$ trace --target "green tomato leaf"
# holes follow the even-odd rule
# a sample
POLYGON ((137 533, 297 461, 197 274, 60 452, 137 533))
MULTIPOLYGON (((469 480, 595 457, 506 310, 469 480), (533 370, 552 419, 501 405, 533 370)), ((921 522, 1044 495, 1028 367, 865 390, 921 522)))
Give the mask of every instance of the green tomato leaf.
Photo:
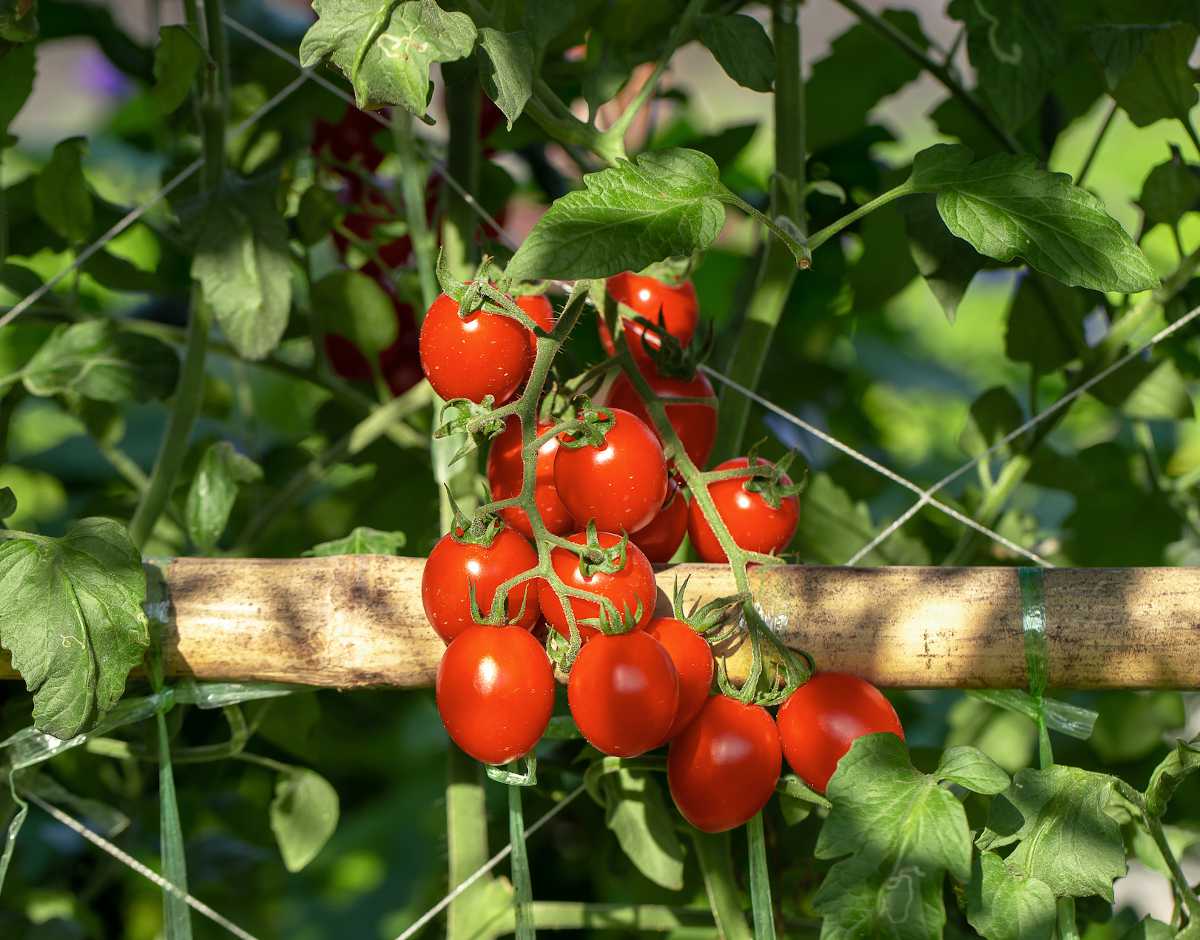
POLYGON ((1177 940, 1184 935, 1178 932, 1172 927, 1151 917, 1147 916, 1132 928, 1121 935, 1120 940, 1177 940))
POLYGON ((1140 54, 1113 90, 1113 97, 1136 126, 1143 127, 1162 119, 1173 118, 1187 121, 1190 110, 1198 101, 1196 78, 1189 65, 1189 59, 1196 46, 1200 31, 1190 24, 1177 24, 1153 32, 1140 54))
POLYGON ((945 751, 933 776, 940 781, 948 781, 980 794, 993 795, 1007 790, 1011 782, 1008 774, 988 756, 976 748, 968 746, 954 746, 945 751))
POLYGON ((0 40, 12 43, 29 43, 38 38, 39 26, 37 15, 37 0, 0 0, 0 40))
POLYGON ((152 337, 120 331, 112 321, 101 319, 57 327, 20 372, 29 394, 43 397, 71 393, 100 401, 119 402, 130 400, 144 401, 165 398, 174 391, 178 373, 178 356, 171 347, 152 337))
POLYGON ((34 696, 33 720, 38 729, 62 739, 70 738, 90 726, 116 703, 124 690, 127 675, 141 660, 149 642, 148 624, 142 605, 146 595, 146 578, 138 551, 122 526, 110 519, 90 518, 74 523, 64 536, 56 539, 34 536, 0 542, 0 644, 12 653, 12 663, 34 696))
POLYGON ((393 302, 385 290, 372 278, 357 271, 339 270, 326 276, 312 286, 311 306, 321 318, 326 330, 345 338, 366 355, 378 354, 393 344, 398 336, 397 316, 393 302))
POLYGON ((621 160, 618 166, 583 176, 584 189, 558 198, 530 232, 508 265, 507 274, 518 280, 600 278, 628 270, 638 271, 671 256, 688 256, 709 246, 717 237, 726 217, 721 200, 726 194, 715 162, 704 154, 683 148, 641 154, 635 162, 621 160))
POLYGON ((343 538, 318 544, 311 549, 302 553, 304 557, 322 557, 342 555, 396 555, 407 543, 405 532, 387 532, 365 527, 357 527, 343 538))
POLYGON ((1106 87, 1111 92, 1116 88, 1122 78, 1136 62, 1159 27, 1140 25, 1121 25, 1117 26, 1100 26, 1090 30, 1088 35, 1093 52, 1103 68, 1106 87))
POLYGON ((916 267, 951 323, 955 320, 958 307, 976 273, 985 266, 985 259, 968 244, 950 233, 938 214, 935 197, 922 195, 904 201, 901 207, 909 243, 909 250, 916 267))
POLYGON ((914 770, 903 742, 891 734, 873 734, 859 738, 842 758, 826 792, 833 806, 821 830, 816 849, 817 858, 838 859, 813 899, 814 908, 826 918, 822 933, 823 937, 849 938, 867 936, 904 940, 940 936, 946 920, 941 891, 946 872, 964 884, 970 876, 971 842, 964 808, 950 791, 938 786, 938 777, 914 770))
MULTIPOLYGON (((21 109, 31 92, 36 71, 36 49, 33 44, 15 47, 0 57, 0 88, 4 88, 4 94, 0 96, 0 137, 4 137, 9 125, 21 109)), ((0 150, 5 146, 0 143, 0 150)))
POLYGON ((1176 225, 1185 214, 1200 208, 1200 166, 1185 164, 1178 147, 1171 145, 1172 158, 1153 168, 1145 179, 1138 202, 1143 211, 1147 230, 1159 224, 1176 225))
POLYGON ((315 184, 306 189, 299 203, 295 220, 297 232, 302 243, 310 247, 320 242, 330 235, 344 211, 335 194, 321 186, 315 184))
POLYGON ((1047 276, 1031 271, 1024 276, 1009 307, 1006 337, 1006 355, 1014 361, 1032 364, 1041 374, 1049 374, 1078 358, 1086 348, 1083 323, 1086 314, 1098 302, 1085 292, 1066 286, 1047 276))
POLYGON ((17 508, 17 499, 11 488, 7 486, 0 488, 0 521, 4 520, 15 513, 17 508))
POLYGON ((92 229, 94 218, 93 201, 83 174, 82 159, 88 145, 84 137, 73 137, 62 141, 56 145, 49 161, 37 176, 34 186, 35 203, 39 216, 58 234, 70 243, 77 244, 86 241, 92 229))
POLYGON ((1162 747, 1165 733, 1186 724, 1187 714, 1181 693, 1173 691, 1112 691, 1098 698, 1099 714, 1089 743, 1106 764, 1123 763, 1141 759, 1162 747))
POLYGON ((1174 749, 1154 770, 1146 790, 1146 802, 1147 812, 1154 816, 1161 816, 1182 780, 1192 773, 1200 769, 1200 736, 1188 742, 1179 741, 1174 749))
POLYGON ((166 292, 166 287, 164 281, 157 272, 142 270, 124 258, 119 257, 106 250, 101 250, 94 253, 85 261, 80 270, 92 277, 101 285, 115 291, 141 293, 166 292))
POLYGON ((314 0, 313 7, 319 18, 308 30, 300 45, 301 64, 308 69, 328 59, 352 82, 358 107, 367 110, 396 104, 424 118, 431 88, 429 69, 434 63, 460 60, 470 54, 476 42, 476 28, 466 13, 443 11, 434 0, 364 3, 357 0, 314 0))
POLYGON ((191 272, 199 283, 205 302, 211 305, 221 328, 241 357, 254 360, 263 359, 276 347, 286 328, 292 299, 292 286, 286 224, 274 203, 273 187, 251 189, 242 193, 218 194, 209 205, 204 215, 191 272))
POLYGON ((1056 897, 1084 897, 1099 895, 1109 902, 1113 901, 1112 881, 1126 873, 1125 850, 1118 825, 1106 812, 1114 790, 1114 778, 1072 767, 1052 766, 1043 770, 1026 769, 1017 773, 1007 794, 993 801, 987 827, 976 842, 983 851, 1015 846, 1005 860, 1016 877, 1037 879, 1047 884, 1056 897))
POLYGON ((672 816, 659 784, 646 772, 637 772, 622 768, 600 778, 599 784, 607 807, 606 824, 615 835, 622 849, 638 870, 654 883, 669 890, 682 890, 684 855, 672 816))
POLYGON ((155 51, 154 68, 155 85, 150 95, 164 114, 171 114, 186 101, 206 56, 203 48, 187 27, 180 25, 170 25, 160 28, 160 39, 155 51))
POLYGON ((533 88, 535 56, 528 35, 523 32, 504 32, 490 28, 481 28, 478 34, 482 82, 488 94, 507 118, 507 127, 510 131, 532 94, 533 88))
POLYGON ((1194 409, 1187 382, 1172 359, 1165 358, 1158 360, 1136 360, 1130 362, 1090 389, 1089 393, 1097 399, 1119 410, 1129 417, 1151 420, 1160 419, 1187 419, 1193 417, 1194 409))
MULTIPOLYGON (((882 525, 872 519, 870 509, 865 502, 856 502, 825 473, 811 475, 805 497, 805 511, 801 514, 795 543, 804 561, 818 564, 841 565, 876 535, 882 525)), ((885 565, 928 565, 931 557, 924 545, 901 530, 895 533, 857 563, 864 566, 885 565)))
POLYGON ((773 86, 776 68, 773 44, 762 25, 753 17, 741 14, 700 17, 698 25, 698 38, 706 46, 729 77, 740 85, 761 92, 770 92, 773 86))
POLYGON ((239 484, 254 482, 262 478, 261 468, 253 461, 235 451, 231 443, 221 441, 209 446, 202 457, 188 492, 185 509, 185 516, 190 538, 204 552, 212 552, 224 531, 237 496, 239 484))
POLYGON ((1009 262, 1019 256, 1032 267, 1068 285, 1125 292, 1139 291, 1158 285, 1158 277, 1139 248, 1093 194, 1072 184, 1069 176, 1040 169, 1033 157, 998 154, 972 164, 970 151, 958 145, 936 145, 916 155, 910 184, 919 192, 937 192, 937 210, 952 233, 972 244, 977 251, 1000 262, 1009 262))
POLYGON ((1002 386, 995 386, 982 393, 971 405, 967 424, 959 438, 959 444, 967 455, 974 457, 985 452, 1021 424, 1025 418, 1020 405, 1009 390, 1002 386))
POLYGON ((988 940, 1049 940, 1053 937, 1056 924, 1056 902, 1052 890, 1043 882, 1010 868, 1000 856, 992 852, 983 852, 977 857, 967 895, 969 923, 988 940))
POLYGON ((274 798, 270 808, 270 823, 287 870, 294 873, 303 869, 315 858, 336 830, 339 814, 339 801, 337 793, 327 780, 312 770, 296 767, 281 773, 277 779, 274 798))

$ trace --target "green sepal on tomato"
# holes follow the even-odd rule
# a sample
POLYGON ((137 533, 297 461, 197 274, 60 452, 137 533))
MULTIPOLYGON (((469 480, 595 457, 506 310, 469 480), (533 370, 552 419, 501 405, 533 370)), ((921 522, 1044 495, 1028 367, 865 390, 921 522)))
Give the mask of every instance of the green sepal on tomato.
POLYGON ((522 758, 534 749, 549 724, 555 697, 555 682, 552 666, 541 644, 524 628, 475 625, 461 632, 448 646, 439 665, 436 680, 436 705, 449 736, 465 753, 484 763, 498 765, 522 758))
POLYGON ((814 789, 823 793, 839 762, 858 738, 868 734, 886 732, 905 738, 903 729, 893 706, 874 685, 858 677, 840 673, 816 673, 789 697, 778 710, 776 719, 784 754, 792 770, 814 789))
MULTIPOLYGON (((687 347, 695 334, 699 318, 699 306, 694 286, 687 280, 673 286, 650 276, 625 272, 607 279, 605 289, 609 296, 653 323, 678 340, 681 346, 687 347)), ((651 360, 651 350, 661 348, 661 339, 642 325, 633 320, 624 320, 621 325, 625 342, 637 362, 648 364, 651 360)), ((602 344, 609 355, 615 355, 616 347, 607 325, 602 318, 597 323, 602 344)))
MULTIPOLYGON (((741 549, 766 554, 773 554, 783 550, 789 543, 798 525, 800 508, 799 499, 794 493, 794 485, 786 473, 778 472, 771 462, 758 458, 738 457, 719 464, 714 471, 747 469, 746 476, 720 480, 707 484, 708 493, 734 541, 741 549), (769 473, 773 479, 764 479, 755 473, 769 473)), ((688 530, 692 546, 702 561, 710 563, 727 563, 728 559, 697 500, 693 498, 689 508, 688 530)))

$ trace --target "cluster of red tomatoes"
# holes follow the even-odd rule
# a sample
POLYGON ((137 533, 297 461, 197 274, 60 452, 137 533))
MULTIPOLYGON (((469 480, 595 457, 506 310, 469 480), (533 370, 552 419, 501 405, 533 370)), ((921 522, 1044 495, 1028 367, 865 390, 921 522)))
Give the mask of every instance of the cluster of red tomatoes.
MULTIPOLYGON (((622 375, 582 429, 553 436, 540 447, 535 462, 534 498, 541 524, 558 542, 550 552, 550 566, 568 592, 562 596, 539 571, 533 523, 519 507, 502 508, 499 517, 444 535, 429 555, 421 590, 427 618, 448 646, 439 667, 436 686, 439 712, 451 737, 465 752, 488 764, 504 764, 530 754, 548 727, 555 698, 554 672, 549 656, 532 632, 542 619, 563 637, 571 637, 569 606, 582 644, 570 670, 567 696, 572 717, 585 740, 605 754, 631 758, 667 744, 670 793, 685 818, 702 830, 721 831, 744 823, 764 806, 779 781, 783 757, 809 785, 821 790, 855 737, 880 730, 903 735, 895 711, 877 689, 854 677, 821 673, 795 692, 773 718, 765 708, 712 692, 715 663, 708 641, 686 620, 654 616, 658 595, 651 563, 670 560, 687 532, 701 560, 720 563, 727 558, 696 501, 686 501, 636 388, 622 375), (503 600, 504 627, 479 624, 476 615, 493 609, 497 588, 512 584, 503 600)), ((462 316, 457 302, 442 294, 426 314, 420 337, 421 363, 432 386, 444 399, 511 401, 529 378, 536 353, 536 337, 518 318, 480 310, 462 316)), ((748 473, 707 483, 708 492, 735 543, 743 549, 771 554, 785 547, 797 525, 799 506, 795 494, 770 500, 749 483, 761 470, 742 457, 716 469, 746 468, 748 473)), ((697 308, 694 289, 628 274, 609 279, 609 293, 686 345, 697 328, 697 308)), ((711 399, 714 390, 702 374, 686 379, 659 376, 650 351, 661 337, 631 320, 622 334, 641 373, 658 396, 711 399)), ((491 444, 487 472, 495 500, 520 495, 524 470, 520 422, 512 418, 491 444)), ((692 462, 703 467, 713 446, 717 412, 710 402, 667 403, 666 414, 692 462)), ((553 309, 543 296, 516 297, 519 308, 542 330, 553 330, 553 309)), ((612 353, 614 340, 602 325, 601 339, 612 353)))

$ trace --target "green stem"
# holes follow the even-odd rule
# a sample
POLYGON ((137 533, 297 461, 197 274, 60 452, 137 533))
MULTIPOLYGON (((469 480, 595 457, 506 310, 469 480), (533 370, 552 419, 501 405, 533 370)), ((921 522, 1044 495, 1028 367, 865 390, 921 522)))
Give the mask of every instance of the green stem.
POLYGON ((753 940, 754 935, 746 923, 734 875, 729 833, 709 834, 694 830, 692 834, 698 865, 702 874, 710 906, 722 940, 753 940))
POLYGON ((1200 135, 1198 135, 1196 128, 1192 121, 1190 113, 1181 117, 1181 122, 1186 133, 1193 145, 1196 151, 1198 156, 1200 156, 1200 135))
POLYGON ((1159 818, 1148 813, 1143 806, 1142 816, 1146 827, 1161 855, 1169 871, 1189 916, 1189 923, 1200 924, 1200 898, 1194 890, 1169 844, 1159 818))
POLYGON ((531 910, 532 892, 529 864, 526 848, 522 804, 522 786, 511 784, 508 788, 510 843, 512 847, 510 868, 514 892, 514 909, 515 935, 518 940, 532 940, 536 932, 531 910))
POLYGON ((770 884, 770 874, 767 861, 762 813, 761 810, 746 824, 749 852, 750 888, 755 936, 756 940, 775 940, 775 926, 770 884))
MULTIPOLYGON (((772 188, 770 215, 790 218, 803 235, 807 228, 802 195, 805 185, 806 137, 806 110, 801 58, 801 37, 798 0, 777 0, 773 7, 772 32, 778 61, 774 102, 775 144, 775 181, 772 188)), ((782 241, 767 239, 754 291, 749 299, 742 328, 738 331, 725 374, 749 389, 757 388, 771 342, 797 273, 796 259, 782 241)), ((751 405, 748 399, 724 387, 720 394, 719 423, 713 458, 725 460, 740 452, 751 405)))
POLYGON ((183 464, 192 427, 199 412, 203 396, 206 346, 211 325, 211 310, 202 298, 198 287, 194 287, 192 307, 188 325, 188 336, 182 368, 167 426, 148 484, 143 492, 129 525, 129 534, 134 544, 140 548, 144 547, 169 500, 178 474, 183 464))
MULTIPOLYGON (((702 908, 678 907, 650 904, 614 904, 559 901, 535 901, 530 906, 533 921, 540 930, 612 930, 623 928, 646 932, 668 932, 686 929, 713 928, 713 917, 709 910, 702 908)), ((689 929, 688 936, 694 935, 689 929)))
POLYGON ((957 79, 947 63, 940 63, 931 57, 906 34, 856 0, 836 0, 839 4, 887 38, 934 76, 954 97, 958 98, 979 123, 989 131, 1005 148, 1014 153, 1021 153, 1022 147, 957 79))
POLYGON ((815 250, 831 238, 855 222, 879 208, 899 198, 918 192, 910 179, 872 199, 819 231, 809 238, 809 250, 815 250))
POLYGON ((428 178, 428 169, 419 151, 414 133, 412 116, 402 109, 394 109, 391 126, 397 155, 401 163, 401 190, 407 226, 417 265, 423 304, 426 309, 433 303, 439 292, 436 276, 436 237, 428 224, 426 216, 425 195, 428 178))
MULTIPOLYGON (((1024 479, 1033 463, 1029 454, 1015 454, 1003 466, 993 486, 988 491, 973 517, 985 526, 991 527, 1003 509, 1011 495, 1024 479)), ((961 565, 970 554, 975 544, 973 536, 977 534, 975 530, 967 529, 941 564, 945 566, 961 565)), ((1066 408, 1046 420, 1046 423, 1056 423, 1066 408)))
MULTIPOLYGON (((448 888, 454 889, 488 861, 487 818, 482 775, 479 764, 450 742, 448 751, 446 803, 448 865, 448 888)), ((494 876, 488 875, 474 883, 450 904, 447 913, 446 940, 465 940, 476 935, 470 923, 473 903, 486 895, 494 876)))
POLYGON ((1118 109, 1117 101, 1112 101, 1108 111, 1099 128, 1094 138, 1082 165, 1076 176, 1075 185, 1082 186, 1097 156, 1101 146, 1112 124, 1118 109))

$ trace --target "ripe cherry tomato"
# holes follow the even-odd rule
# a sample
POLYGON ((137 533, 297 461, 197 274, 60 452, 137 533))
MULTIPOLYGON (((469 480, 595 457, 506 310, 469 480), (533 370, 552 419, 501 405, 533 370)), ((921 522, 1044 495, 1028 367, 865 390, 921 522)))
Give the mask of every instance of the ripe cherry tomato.
MULTIPOLYGON (((778 509, 769 505, 761 494, 747 491, 743 479, 735 478, 708 484, 708 490, 719 514, 737 545, 743 549, 768 554, 779 551, 786 547, 797 527, 799 515, 799 499, 793 495, 782 498, 778 509)), ((726 563, 727 557, 694 498, 690 503, 688 529, 692 545, 703 562, 726 563)), ((749 467, 747 457, 726 460, 714 469, 721 470, 749 467)), ((791 480, 785 474, 780 479, 783 485, 791 485, 791 480)))
MULTIPOLYGON (((651 565, 638 547, 630 542, 626 547, 625 566, 612 574, 596 570, 588 577, 581 572, 579 556, 564 548, 554 548, 550 558, 555 571, 566 585, 607 597, 622 615, 626 610, 637 615, 639 606, 641 610, 636 627, 643 627, 652 618, 657 596, 657 590, 651 565)), ((539 602, 542 614, 550 625, 564 637, 569 638, 569 624, 562 605, 549 585, 545 581, 539 583, 539 602)), ((577 621, 597 618, 601 611, 598 603, 577 598, 568 598, 577 621)), ((610 532, 600 532, 597 539, 601 547, 608 548, 618 544, 620 537, 610 532)), ((600 633, 597 628, 579 623, 579 630, 585 642, 600 633)), ((568 537, 569 541, 584 545, 588 543, 586 533, 579 532, 568 537)))
POLYGON ((497 404, 507 401, 529 376, 533 364, 529 330, 513 318, 480 310, 460 320, 459 304, 443 293, 433 303, 426 314, 420 334, 420 359, 424 371, 435 391, 444 399, 465 398, 480 403, 486 395, 493 395, 497 404))
POLYGON ((636 757, 660 745, 665 739, 677 712, 679 685, 675 667, 668 652, 657 640, 639 630, 624 634, 595 636, 582 648, 573 665, 568 684, 568 700, 571 713, 583 737, 604 754, 623 757, 636 757))
POLYGON ((715 695, 707 700, 696 717, 670 745, 668 755, 668 780, 672 796, 682 815, 699 830, 712 833, 729 830, 745 823, 764 807, 773 793, 781 771, 782 758, 779 734, 769 713, 760 706, 743 704, 723 695, 715 695))
MULTIPOLYGON (((547 332, 551 332, 554 327, 555 320, 552 306, 548 299, 541 295, 523 295, 515 298, 517 305, 540 327, 547 332)), ((537 334, 530 332, 529 339, 533 355, 536 359, 537 334)))
POLYGON ((816 674, 796 690, 779 709, 776 719, 785 756, 792 770, 816 790, 824 792, 839 762, 857 738, 870 733, 889 732, 904 740, 904 732, 893 706, 875 686, 855 676, 831 672, 816 674))
MULTIPOLYGON (((659 323, 660 309, 667 333, 677 338, 682 346, 686 347, 694 337, 699 317, 698 302, 694 287, 689 280, 677 285, 669 285, 654 278, 626 272, 607 279, 606 286, 608 294, 655 324, 659 323)), ((645 347, 657 349, 662 345, 658 336, 646 332, 643 326, 631 320, 625 320, 622 325, 626 342, 637 361, 650 362, 650 356, 645 347)), ((598 323, 601 341, 609 355, 616 353, 612 337, 602 318, 598 323)))
MULTIPOLYGON (((508 419, 504 431, 492 441, 487 460, 487 474, 493 498, 499 500, 516 497, 520 494, 523 478, 523 466, 521 453, 522 439, 520 420, 514 416, 508 419)), ((543 522, 551 533, 561 536, 576 527, 571 515, 559 497, 554 482, 554 465, 559 443, 557 437, 549 440, 539 448, 535 464, 534 500, 543 522)), ((532 537, 532 529, 527 515, 523 509, 513 507, 499 511, 506 524, 528 537, 532 537)), ((539 422, 536 433, 540 435, 553 425, 548 422, 539 422)))
POLYGON ((562 435, 560 448, 555 461, 555 483, 560 497, 580 527, 594 520, 599 530, 633 532, 649 524, 664 504, 667 493, 667 468, 662 448, 652 430, 630 412, 615 408, 605 409, 615 418, 600 447, 587 444, 577 447, 567 446, 573 435, 562 435))
POLYGON ((672 558, 679 547, 687 530, 688 518, 688 503, 681 492, 672 481, 669 485, 670 495, 666 504, 649 524, 631 535, 631 541, 641 549, 651 563, 666 563, 672 558))
MULTIPOLYGON (((664 406, 668 419, 678 435, 688 456, 700 468, 704 467, 712 450, 717 428, 717 412, 714 405, 694 403, 678 403, 664 406)), ((651 365, 642 365, 641 369, 653 391, 661 397, 712 398, 716 393, 707 377, 698 371, 692 379, 673 378, 660 376, 651 365)), ((657 432, 651 418, 635 388, 625 375, 621 375, 612 386, 607 401, 609 405, 629 411, 657 432)))
MULTIPOLYGON (((426 563, 422 578, 422 599, 427 619, 445 642, 449 643, 460 633, 474 625, 470 601, 470 585, 474 583, 477 602, 481 613, 486 616, 493 601, 496 588, 507 579, 537 566, 537 554, 528 541, 516 532, 506 527, 500 530, 488 546, 459 542, 450 534, 444 535, 435 546, 426 563)), ((517 625, 529 630, 538 619, 539 611, 535 581, 531 580, 511 589, 504 603, 508 620, 520 617, 517 625)))
POLYGON ((652 619, 645 630, 664 647, 672 660, 679 678, 679 697, 675 717, 664 739, 670 740, 677 736, 695 717, 708 699, 715 667, 711 648, 705 639, 685 623, 674 618, 665 617, 652 619))
POLYGON ((447 648, 438 667, 436 683, 437 706, 448 734, 461 749, 482 763, 503 764, 532 752, 548 725, 554 705, 555 685, 552 666, 541 644, 526 630, 513 627, 474 626, 466 628, 447 648))

